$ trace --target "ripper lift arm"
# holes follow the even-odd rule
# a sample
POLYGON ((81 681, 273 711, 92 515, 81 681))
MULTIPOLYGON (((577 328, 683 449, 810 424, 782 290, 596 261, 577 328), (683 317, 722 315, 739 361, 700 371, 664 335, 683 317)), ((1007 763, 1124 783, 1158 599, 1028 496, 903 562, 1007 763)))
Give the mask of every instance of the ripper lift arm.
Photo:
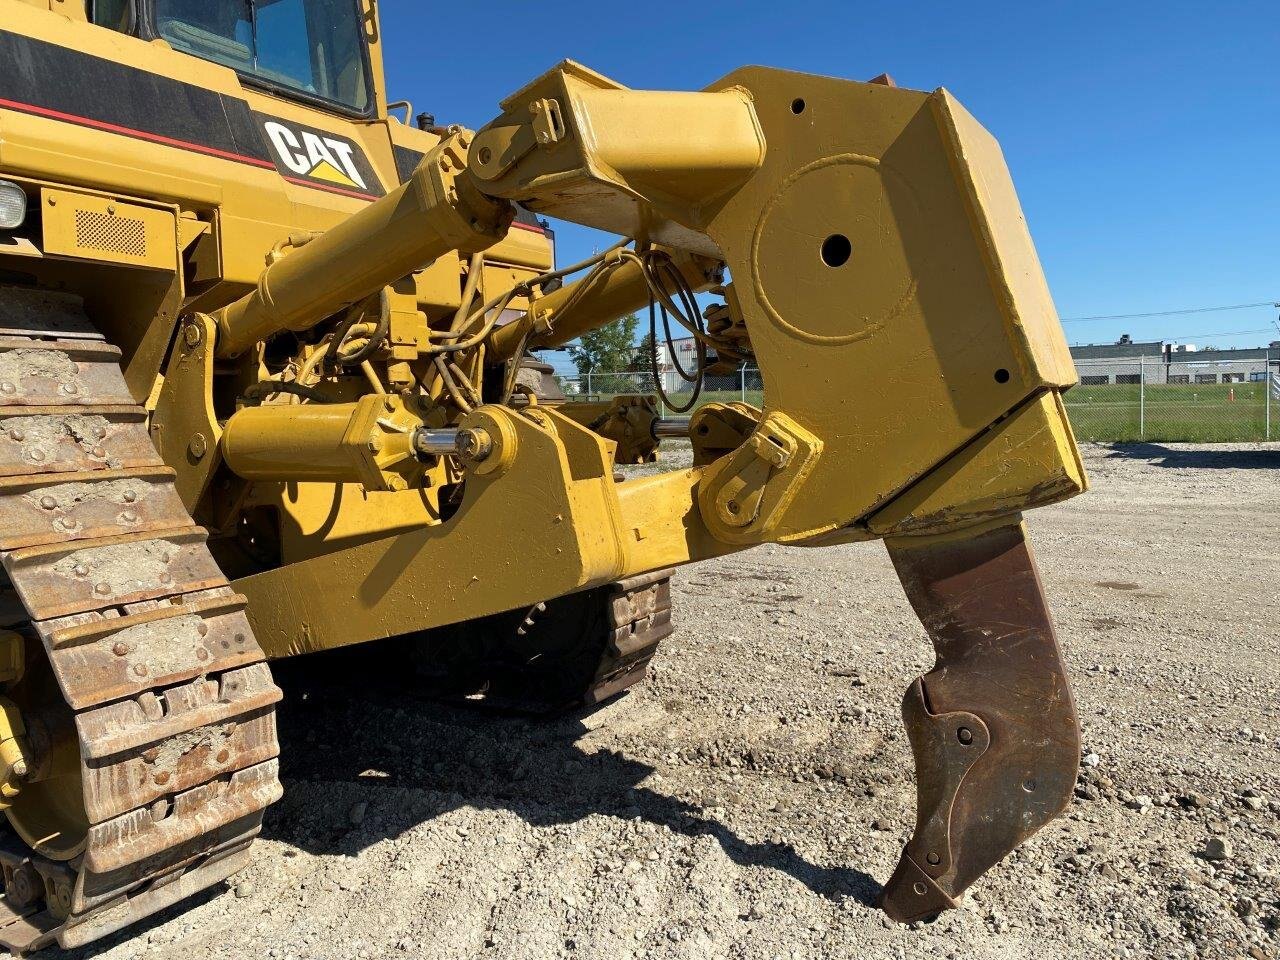
MULTIPOLYGON (((587 428, 572 409, 489 401, 444 422, 433 398, 372 394, 348 404, 245 407, 226 423, 220 454, 243 479, 357 481, 371 490, 403 488, 420 462, 450 456, 466 474, 462 505, 449 520, 242 579, 261 644, 279 656, 474 618, 610 581, 767 542, 814 545, 884 537, 908 596, 937 648, 937 665, 908 689, 903 712, 919 772, 918 824, 883 898, 886 911, 903 921, 948 908, 974 879, 1062 809, 1070 798, 1079 749, 1075 712, 1050 619, 1021 524, 1021 510, 1079 494, 1087 485, 1059 395, 1075 381, 1074 369, 998 146, 951 96, 747 67, 698 93, 636 92, 567 62, 505 100, 501 116, 477 133, 455 132, 430 153, 407 184, 266 269, 256 290, 204 322, 221 357, 238 356, 277 332, 310 328, 449 251, 478 252, 502 239, 518 204, 636 240, 596 258, 584 279, 554 289, 560 274, 543 277, 523 318, 498 328, 488 320, 506 304, 494 302, 442 350, 483 343, 490 370, 652 303, 716 287, 727 300, 702 340, 723 355, 752 357, 765 381, 765 406, 707 403, 687 423, 696 456, 693 468, 616 484, 612 463, 625 436, 587 428)), ((652 406, 620 413, 647 426, 652 406)))

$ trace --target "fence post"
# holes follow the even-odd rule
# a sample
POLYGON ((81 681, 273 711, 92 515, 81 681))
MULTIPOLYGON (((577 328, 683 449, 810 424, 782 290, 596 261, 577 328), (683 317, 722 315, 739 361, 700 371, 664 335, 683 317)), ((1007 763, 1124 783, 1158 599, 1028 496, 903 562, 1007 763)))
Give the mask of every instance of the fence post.
POLYGON ((1264 384, 1265 426, 1265 440, 1271 441, 1271 403, 1272 381, 1270 348, 1267 349, 1264 370, 1264 384))
POLYGON ((745 372, 747 368, 747 361, 744 360, 739 370, 741 402, 746 403, 746 391, 745 372))
POLYGON ((589 402, 592 392, 592 369, 588 367, 587 375, 587 392, 588 400, 589 402))
POLYGON ((1145 357, 1139 354, 1139 388, 1140 410, 1140 440, 1145 441, 1145 357))

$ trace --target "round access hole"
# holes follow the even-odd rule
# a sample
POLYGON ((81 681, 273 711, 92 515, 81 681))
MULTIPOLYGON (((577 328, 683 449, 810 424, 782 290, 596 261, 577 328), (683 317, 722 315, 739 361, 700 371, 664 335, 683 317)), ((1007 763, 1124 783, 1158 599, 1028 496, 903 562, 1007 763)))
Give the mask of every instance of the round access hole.
POLYGON ((852 246, 848 237, 842 234, 833 234, 824 240, 821 247, 821 258, 826 265, 834 268, 842 266, 849 260, 852 252, 852 246))
POLYGON ((802 98, 796 98, 791 103, 791 109, 793 113, 799 115, 806 109, 806 101, 802 98))
POLYGON ((1002 384, 1007 383, 1010 379, 1010 374, 1008 370, 1004 368, 1000 368, 995 371, 994 378, 996 382, 1002 384))

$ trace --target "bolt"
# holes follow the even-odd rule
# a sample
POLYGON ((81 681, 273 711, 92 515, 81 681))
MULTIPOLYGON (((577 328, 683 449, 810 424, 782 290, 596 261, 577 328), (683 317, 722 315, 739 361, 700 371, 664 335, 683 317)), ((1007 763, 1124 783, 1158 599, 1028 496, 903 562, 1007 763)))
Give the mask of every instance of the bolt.
POLYGON ((129 646, 123 642, 116 642, 112 648, 115 655, 123 657, 129 652, 129 646))
POLYGON ((224 764, 228 762, 230 756, 229 751, 224 749, 216 755, 216 762, 220 764, 224 764))
POLYGON ((113 215, 116 213, 116 206, 112 204, 107 206, 107 213, 113 215))
POLYGON ((95 438, 100 440, 105 438, 107 434, 107 428, 98 425, 93 431, 95 438))
POLYGON ((58 506, 58 502, 54 497, 46 495, 41 498, 40 505, 44 510, 54 510, 58 506))
POLYGON ((927 892, 927 886, 921 881, 916 881, 913 886, 913 891, 920 896, 924 896, 927 892))
POLYGON ((105 596, 111 593, 111 585, 104 581, 96 584, 93 591, 97 594, 105 596))
POLYGON ((51 206, 56 206, 57 201, 55 196, 48 196, 48 204, 51 206))
POLYGON ((960 727, 957 731, 957 735, 958 739, 961 744, 968 745, 973 742, 973 734, 971 730, 965 727, 960 727))
POLYGON ((134 668, 134 672, 137 676, 142 677, 146 676, 148 672, 148 668, 143 664, 137 664, 134 668))
POLYGON ((74 566, 73 571, 76 576, 81 577, 87 576, 90 571, 86 564, 81 563, 74 566))
POLYGON ((120 516, 125 523, 134 523, 138 521, 138 516, 135 511, 127 510, 120 516))
POLYGON ((187 346, 194 348, 202 342, 203 334, 201 327, 196 323, 192 322, 185 325, 183 333, 184 341, 187 346))
POLYGON ((159 755, 159 750, 155 747, 151 747, 144 751, 141 756, 145 762, 154 763, 159 755))
POLYGON ((207 636, 209 631, 209 627, 207 623, 201 622, 197 627, 198 634, 202 637, 207 636))
POLYGON ((201 648, 196 651, 196 655, 197 659, 203 661, 208 659, 209 653, 207 649, 201 648))
POLYGON ((160 582, 163 584, 170 584, 173 582, 173 578, 170 574, 166 573, 162 573, 159 578, 160 582))
POLYGON ((11 772, 13 776, 19 779, 24 779, 28 776, 29 770, 27 763, 24 759, 18 758, 11 767, 11 772))
POLYGON ((100 445, 95 445, 90 452, 92 456, 98 459, 105 459, 107 455, 106 449, 100 445))
POLYGON ((20 442, 26 438, 24 432, 18 429, 11 429, 8 434, 13 441, 20 442))
POLYGON ((15 394, 17 389, 15 384, 9 381, 0 382, 0 392, 7 394, 15 394))
POLYGON ((205 437, 202 433, 196 433, 191 439, 189 443, 189 452, 191 456, 198 460, 203 458, 207 451, 207 441, 205 437))
POLYGON ((926 857, 927 862, 932 865, 938 865, 940 862, 940 856, 935 852, 929 852, 926 857))
POLYGON ((167 783, 171 776, 170 771, 159 771, 154 777, 154 782, 158 785, 163 785, 167 783))
POLYGON ((74 395, 78 393, 78 387, 72 383, 66 383, 61 386, 61 391, 68 395, 74 395))
POLYGON ((137 495, 135 491, 131 490, 127 490, 123 492, 122 498, 125 503, 134 503, 137 499, 137 495))
POLYGON ((46 456, 45 452, 40 449, 34 449, 29 452, 28 455, 31 460, 35 462, 41 462, 45 460, 46 456))

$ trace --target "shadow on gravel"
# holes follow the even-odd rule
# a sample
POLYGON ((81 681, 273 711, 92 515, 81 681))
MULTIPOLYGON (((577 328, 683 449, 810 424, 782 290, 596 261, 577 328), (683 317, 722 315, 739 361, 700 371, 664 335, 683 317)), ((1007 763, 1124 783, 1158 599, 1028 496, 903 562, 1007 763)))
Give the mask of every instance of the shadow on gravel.
POLYGON ((1155 443, 1117 443, 1109 445, 1108 459, 1121 458, 1148 461, 1157 466, 1189 469, 1194 468, 1271 469, 1280 471, 1280 450, 1215 449, 1209 447, 1187 450, 1174 449, 1155 443))
POLYGON ((807 862, 789 843, 743 841, 729 826, 709 818, 699 806, 637 786, 655 768, 615 752, 584 753, 575 743, 587 730, 581 713, 543 720, 421 698, 406 670, 374 669, 380 651, 371 648, 363 658, 330 654, 274 663, 273 670, 286 695, 278 713, 285 798, 268 812, 263 835, 313 853, 354 855, 381 839, 396 836, 428 820, 462 806, 508 810, 536 827, 571 823, 596 813, 663 824, 680 834, 712 836, 735 863, 782 870, 818 894, 833 899, 851 897, 869 908, 877 903, 882 887, 867 873, 852 867, 831 868, 807 862), (367 819, 353 829, 352 805, 367 802, 367 819))

